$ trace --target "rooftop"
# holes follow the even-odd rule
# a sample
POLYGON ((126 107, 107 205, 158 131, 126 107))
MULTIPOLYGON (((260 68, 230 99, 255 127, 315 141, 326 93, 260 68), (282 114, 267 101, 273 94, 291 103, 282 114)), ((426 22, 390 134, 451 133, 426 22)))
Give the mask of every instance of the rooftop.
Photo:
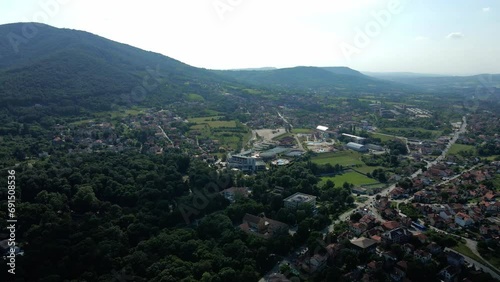
POLYGON ((316 129, 322 131, 327 131, 328 129, 328 127, 324 126, 318 125, 316 129))
POLYGON ((303 203, 308 202, 312 200, 316 199, 316 196, 306 194, 298 192, 284 199, 284 201, 294 202, 303 203))
POLYGON ((359 237, 361 238, 354 239, 350 241, 351 243, 352 244, 359 247, 363 249, 367 248, 377 243, 377 241, 375 240, 363 237, 359 237))

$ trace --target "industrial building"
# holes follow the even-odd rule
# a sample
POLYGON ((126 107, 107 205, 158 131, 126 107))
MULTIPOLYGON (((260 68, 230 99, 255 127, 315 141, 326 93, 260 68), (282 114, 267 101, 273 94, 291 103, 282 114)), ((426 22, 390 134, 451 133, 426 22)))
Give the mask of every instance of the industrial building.
POLYGON ((353 141, 357 143, 362 144, 365 142, 366 138, 358 136, 345 133, 342 133, 342 136, 346 136, 347 137, 352 138, 353 141))
POLYGON ((384 148, 381 146, 373 144, 366 144, 366 146, 369 150, 378 151, 384 151, 384 148))
POLYGON ((349 149, 359 152, 368 152, 368 148, 364 145, 352 142, 350 142, 345 146, 349 149))

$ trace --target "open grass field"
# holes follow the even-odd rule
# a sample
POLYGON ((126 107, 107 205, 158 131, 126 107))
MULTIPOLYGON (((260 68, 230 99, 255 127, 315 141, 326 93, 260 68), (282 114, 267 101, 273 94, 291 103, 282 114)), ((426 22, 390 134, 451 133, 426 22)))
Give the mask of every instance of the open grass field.
POLYGON ((382 142, 383 141, 387 141, 390 140, 397 139, 397 137, 393 137, 381 134, 376 133, 372 133, 371 135, 370 133, 371 137, 376 138, 380 138, 382 142))
POLYGON ((226 147, 231 150, 235 150, 243 145, 247 142, 251 135, 250 132, 245 132, 245 126, 241 124, 234 120, 227 121, 219 120, 222 116, 208 116, 204 117, 189 118, 188 121, 194 124, 189 129, 199 131, 202 137, 207 137, 214 140, 218 140, 221 145, 226 147))
POLYGON ((211 117, 207 117, 189 118, 188 121, 190 122, 198 124, 196 125, 201 125, 206 124, 213 128, 224 127, 235 127, 237 126, 236 121, 233 120, 229 121, 224 121, 218 120, 222 117, 218 116, 209 116, 211 117))
POLYGON ((474 146, 471 145, 457 144, 456 143, 452 145, 448 152, 449 155, 454 155, 458 154, 461 151, 466 151, 475 152, 475 150, 474 146))
POLYGON ((494 156, 490 156, 486 157, 486 159, 491 161, 500 160, 500 155, 492 155, 494 156))
POLYGON ((486 264, 482 259, 474 254, 470 248, 465 245, 465 244, 461 242, 456 246, 451 248, 454 250, 475 260, 481 263, 486 264))
POLYGON ((201 95, 193 93, 188 93, 190 94, 184 94, 185 99, 189 101, 193 101, 202 102, 205 100, 201 95))
POLYGON ((292 131, 292 133, 296 134, 300 134, 300 133, 304 134, 308 134, 313 132, 314 131, 313 129, 305 128, 293 128, 292 131))
POLYGON ((352 171, 340 175, 337 175, 333 177, 321 177, 320 185, 322 185, 327 182, 326 181, 330 180, 335 183, 335 187, 340 187, 346 182, 353 184, 357 186, 367 184, 371 184, 378 183, 375 179, 369 178, 362 174, 352 171))
POLYGON ((370 166, 364 165, 360 167, 357 167, 353 168, 363 173, 371 173, 374 171, 372 170, 378 169, 383 167, 377 166, 370 166))
POLYGON ((487 261, 498 269, 500 269, 500 258, 498 257, 491 256, 485 257, 482 253, 481 255, 482 257, 487 260, 487 261))
POLYGON ((334 152, 321 153, 316 156, 312 157, 312 162, 319 164, 325 164, 329 163, 332 165, 338 164, 343 166, 360 165, 365 165, 361 160, 361 154, 350 150, 346 151, 334 152))
MULTIPOLYGON (((482 264, 487 266, 488 264, 481 258, 474 254, 470 248, 465 245, 465 244, 461 242, 456 246, 451 248, 454 250, 477 261, 482 264)), ((498 268, 500 263, 500 259, 496 258, 490 258, 492 259, 488 260, 491 264, 498 268)), ((494 271, 498 273, 498 271, 492 270, 494 271)))
POLYGON ((382 167, 374 166, 367 166, 361 159, 361 154, 357 152, 351 151, 342 151, 340 152, 333 152, 321 153, 311 159, 313 163, 321 164, 325 164, 329 163, 333 165, 339 164, 345 167, 350 167, 354 164, 356 166, 352 168, 364 173, 372 173, 376 169, 382 167))
POLYGON ((438 130, 429 130, 421 128, 388 128, 380 129, 384 132, 382 133, 390 134, 394 134, 409 138, 414 137, 409 134, 413 131, 414 132, 428 133, 433 137, 431 138, 436 138, 442 135, 442 131, 438 130))

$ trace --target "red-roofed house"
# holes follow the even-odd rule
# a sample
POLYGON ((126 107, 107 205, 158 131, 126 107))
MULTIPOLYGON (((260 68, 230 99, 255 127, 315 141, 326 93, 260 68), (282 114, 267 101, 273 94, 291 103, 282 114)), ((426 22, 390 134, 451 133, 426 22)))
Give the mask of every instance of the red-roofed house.
POLYGON ((387 221, 382 224, 382 225, 385 230, 392 230, 401 226, 400 225, 397 221, 387 221))
POLYGON ((466 227, 470 226, 474 224, 474 222, 470 216, 464 213, 460 212, 456 214, 455 219, 455 223, 461 226, 462 227, 466 227))

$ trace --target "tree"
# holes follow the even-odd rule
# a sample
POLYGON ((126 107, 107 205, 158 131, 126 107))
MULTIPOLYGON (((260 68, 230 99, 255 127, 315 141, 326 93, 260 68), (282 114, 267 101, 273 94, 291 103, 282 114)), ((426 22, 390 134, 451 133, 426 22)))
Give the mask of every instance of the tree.
POLYGON ((97 208, 98 203, 98 199, 97 199, 91 186, 83 186, 79 188, 77 192, 74 196, 72 200, 74 210, 80 212, 85 212, 93 210, 97 208))
POLYGON ((354 222, 358 222, 362 217, 363 216, 359 213, 354 213, 350 215, 350 220, 354 222))
POLYGON ((354 203, 354 199, 353 196, 349 195, 346 199, 346 201, 348 205, 352 205, 354 203))

